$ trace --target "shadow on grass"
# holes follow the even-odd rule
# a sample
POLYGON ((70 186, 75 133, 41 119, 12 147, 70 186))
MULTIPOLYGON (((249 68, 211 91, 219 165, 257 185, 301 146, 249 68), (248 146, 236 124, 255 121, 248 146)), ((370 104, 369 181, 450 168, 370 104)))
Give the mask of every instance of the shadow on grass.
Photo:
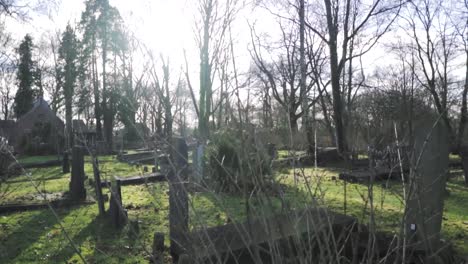
MULTIPOLYGON (((80 229, 79 233, 78 233, 71 238, 75 246, 80 250, 81 245, 87 240, 90 239, 97 245, 104 237, 108 237, 112 234, 120 233, 121 232, 112 229, 110 221, 107 217, 101 217, 97 216, 90 222, 84 227, 80 229)), ((68 263, 68 260, 74 256, 77 253, 74 247, 67 241, 66 245, 63 245, 59 251, 54 252, 54 255, 49 259, 55 263, 68 263)))
MULTIPOLYGON (((61 167, 53 167, 55 168, 41 169, 30 169, 31 174, 34 181, 46 181, 60 179, 69 174, 70 173, 63 173, 61 167)), ((21 176, 14 178, 9 179, 6 183, 14 183, 29 182, 30 180, 29 176, 27 175, 21 175, 21 176)))
MULTIPOLYGON (((20 226, 0 242, 0 263, 16 263, 15 258, 16 258, 39 240, 41 236, 45 234, 47 231, 45 227, 49 227, 56 224, 56 220, 52 213, 48 210, 41 210, 37 212, 33 211, 27 212, 32 214, 30 218, 23 222, 21 218, 13 220, 20 226)), ((37 261, 37 257, 30 252, 26 252, 25 256, 30 263, 37 261)), ((19 216, 22 213, 13 213, 19 216)), ((68 214, 64 214, 60 217, 64 217, 68 214)))

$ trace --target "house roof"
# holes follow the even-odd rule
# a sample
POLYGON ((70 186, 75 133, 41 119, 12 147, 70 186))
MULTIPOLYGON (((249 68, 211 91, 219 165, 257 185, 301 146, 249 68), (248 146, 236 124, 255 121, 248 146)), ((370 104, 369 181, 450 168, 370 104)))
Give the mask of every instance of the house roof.
POLYGON ((49 105, 41 96, 34 101, 33 106, 29 111, 19 118, 18 118, 17 122, 18 124, 25 123, 33 123, 39 120, 36 119, 39 119, 46 118, 50 121, 52 121, 57 125, 64 126, 64 122, 53 112, 49 106, 49 105))

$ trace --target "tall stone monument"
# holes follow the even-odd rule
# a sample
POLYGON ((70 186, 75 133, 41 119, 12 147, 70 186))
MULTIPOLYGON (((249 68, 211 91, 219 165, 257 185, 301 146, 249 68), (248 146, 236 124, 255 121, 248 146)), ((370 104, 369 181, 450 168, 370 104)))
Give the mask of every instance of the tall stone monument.
POLYGON ((440 119, 429 117, 416 123, 415 129, 414 148, 412 156, 410 179, 406 186, 408 198, 406 208, 406 227, 407 245, 414 245, 413 249, 425 252, 426 258, 425 263, 437 263, 434 254, 440 247, 440 235, 444 202, 444 196, 448 169, 449 155, 449 145, 448 136, 445 125, 440 119))

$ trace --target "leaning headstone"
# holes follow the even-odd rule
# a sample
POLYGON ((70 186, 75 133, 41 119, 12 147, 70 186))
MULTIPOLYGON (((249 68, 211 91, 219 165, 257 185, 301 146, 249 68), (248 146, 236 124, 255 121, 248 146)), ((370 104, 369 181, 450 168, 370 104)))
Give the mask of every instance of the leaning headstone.
POLYGON ((66 151, 63 153, 62 166, 62 172, 64 173, 68 173, 70 172, 70 168, 69 157, 68 151, 66 151))
POLYGON ((86 197, 86 190, 84 184, 85 179, 84 166, 84 151, 83 147, 78 146, 74 146, 72 150, 72 169, 70 185, 70 195, 73 200, 84 200, 86 197))
POLYGON ((109 203, 109 214, 112 223, 115 228, 120 228, 124 226, 127 222, 127 211, 123 208, 121 190, 121 183, 120 179, 117 178, 112 184, 111 189, 111 197, 109 203))
POLYGON ((187 179, 188 155, 188 149, 184 138, 174 138, 171 150, 171 160, 174 164, 173 168, 170 172, 168 177, 169 183, 169 224, 170 228, 169 232, 171 244, 171 253, 176 260, 178 256, 174 253, 179 249, 183 249, 187 246, 186 235, 188 232, 188 196, 185 184, 187 179))
POLYGON ((408 245, 414 245, 416 251, 424 251, 426 255, 425 263, 434 263, 433 254, 440 248, 440 235, 442 220, 444 195, 446 183, 446 175, 448 170, 449 154, 449 143, 446 129, 442 121, 428 118, 419 122, 415 128, 414 153, 413 151, 410 178, 410 182, 407 186, 408 200, 406 207, 406 227, 407 241, 408 245))

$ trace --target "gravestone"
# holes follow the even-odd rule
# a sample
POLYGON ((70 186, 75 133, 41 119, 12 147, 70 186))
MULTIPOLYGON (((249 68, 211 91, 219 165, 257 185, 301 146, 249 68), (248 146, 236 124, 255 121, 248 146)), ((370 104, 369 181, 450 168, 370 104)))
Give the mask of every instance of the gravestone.
POLYGON ((179 257, 175 254, 178 248, 183 248, 187 245, 186 236, 188 232, 188 196, 185 183, 187 181, 188 153, 188 148, 184 138, 175 138, 172 139, 171 158, 174 165, 168 176, 169 184, 169 222, 170 228, 169 232, 171 244, 171 253, 175 260, 179 257))
POLYGON ((441 120, 427 118, 417 123, 415 128, 414 151, 412 157, 412 161, 409 182, 407 185, 408 201, 406 207, 406 227, 407 241, 408 245, 414 245, 414 249, 418 251, 424 251, 426 255, 425 263, 435 263, 434 258, 430 256, 440 248, 440 235, 443 211, 443 205, 449 158, 449 144, 447 132, 445 127, 441 120))
POLYGON ((93 158, 93 170, 95 186, 96 195, 98 203, 99 213, 101 216, 105 214, 104 200, 102 192, 101 180, 100 178, 99 163, 98 159, 95 155, 93 158))
POLYGON ((112 223, 115 228, 120 228, 124 226, 127 222, 127 211, 123 208, 121 190, 121 183, 120 179, 116 179, 112 184, 111 189, 111 197, 109 201, 109 214, 112 223))
POLYGON ((84 184, 85 177, 84 168, 84 148, 80 146, 74 146, 72 150, 72 169, 70 185, 70 195, 73 200, 84 200, 86 197, 86 190, 84 184))
POLYGON ((70 171, 69 155, 68 151, 66 151, 63 153, 62 166, 62 172, 65 173, 69 173, 70 171))
POLYGON ((201 183, 203 176, 203 165, 204 149, 204 145, 198 143, 196 147, 193 152, 192 159, 192 165, 194 169, 194 171, 192 175, 193 180, 197 183, 201 183))
POLYGON ((167 175, 172 169, 171 167, 170 156, 165 154, 162 154, 158 156, 158 162, 161 174, 167 175))
POLYGON ((154 164, 153 173, 157 172, 158 170, 159 172, 159 163, 158 158, 159 154, 158 156, 158 152, 156 149, 154 152, 154 164))

